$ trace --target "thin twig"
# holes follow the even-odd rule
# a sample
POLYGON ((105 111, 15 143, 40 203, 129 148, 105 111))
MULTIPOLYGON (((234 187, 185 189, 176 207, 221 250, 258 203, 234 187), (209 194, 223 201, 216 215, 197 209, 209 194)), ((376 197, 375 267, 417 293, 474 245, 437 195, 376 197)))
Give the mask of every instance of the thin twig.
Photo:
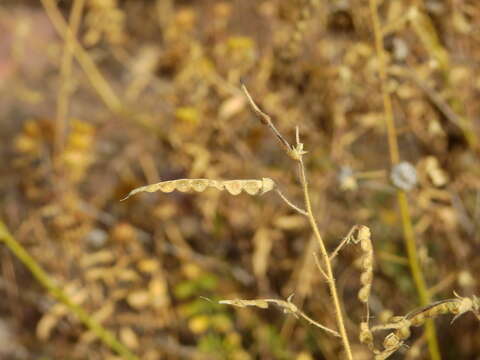
POLYGON ((329 328, 323 325, 322 325, 311 318, 302 311, 299 308, 298 313, 298 314, 311 324, 329 333, 334 336, 339 337, 340 337, 340 334, 336 331, 329 328))
POLYGON ((313 255, 315 262, 316 265, 321 274, 324 276, 325 280, 329 281, 328 280, 328 277, 324 270, 323 269, 321 265, 320 261, 316 252, 313 252, 313 255))
POLYGON ((291 151, 292 147, 282 134, 278 130, 271 121, 271 117, 260 109, 254 101, 247 89, 245 85, 242 84, 242 89, 244 92, 253 109, 259 116, 262 123, 270 128, 270 129, 275 135, 282 145, 286 150, 288 154, 291 151))
POLYGON ((249 306, 265 309, 269 307, 269 304, 274 304, 281 308, 285 313, 289 313, 295 316, 296 318, 301 317, 303 318, 311 324, 319 328, 336 337, 340 337, 340 334, 336 331, 329 328, 317 322, 311 318, 307 315, 295 305, 292 301, 294 294, 291 294, 286 300, 274 299, 256 299, 252 300, 242 299, 220 300, 218 304, 230 305, 243 308, 249 306))
POLYGON ((337 247, 331 254, 330 257, 330 261, 332 261, 338 254, 341 249, 347 244, 351 241, 353 234, 358 228, 358 226, 354 226, 349 232, 342 240, 341 242, 337 247))
POLYGON ((285 203, 296 211, 305 216, 308 216, 307 212, 304 210, 295 205, 289 200, 288 200, 282 192, 277 188, 275 190, 285 203))

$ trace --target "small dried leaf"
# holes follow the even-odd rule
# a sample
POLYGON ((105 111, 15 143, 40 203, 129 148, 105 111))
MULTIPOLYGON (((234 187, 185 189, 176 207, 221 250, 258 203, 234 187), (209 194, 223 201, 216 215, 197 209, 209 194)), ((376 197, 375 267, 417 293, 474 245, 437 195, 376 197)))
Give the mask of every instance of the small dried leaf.
POLYGON ((230 305, 240 307, 254 306, 260 308, 265 309, 269 307, 268 302, 264 300, 249 300, 235 299, 233 300, 222 300, 218 302, 221 304, 230 305))

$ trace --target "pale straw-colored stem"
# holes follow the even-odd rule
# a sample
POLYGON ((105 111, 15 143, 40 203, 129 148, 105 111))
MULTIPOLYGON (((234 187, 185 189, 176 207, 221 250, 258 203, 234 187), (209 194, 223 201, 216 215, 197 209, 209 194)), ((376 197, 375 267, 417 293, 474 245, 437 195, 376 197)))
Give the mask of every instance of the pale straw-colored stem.
POLYGON ((324 269, 332 300, 334 306, 338 329, 341 337, 347 360, 353 360, 352 352, 348 336, 346 330, 343 314, 336 286, 336 284, 329 256, 324 242, 318 228, 312 209, 307 179, 306 172, 302 157, 298 159, 300 174, 304 197, 306 212, 311 226, 318 243, 320 250, 321 257, 323 261, 324 269))

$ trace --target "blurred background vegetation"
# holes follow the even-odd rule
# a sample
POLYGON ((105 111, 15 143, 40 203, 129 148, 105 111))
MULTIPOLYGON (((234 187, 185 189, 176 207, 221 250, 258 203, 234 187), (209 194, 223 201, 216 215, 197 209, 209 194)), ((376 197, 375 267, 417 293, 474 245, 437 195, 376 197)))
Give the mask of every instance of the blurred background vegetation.
MULTIPOLYGON (((0 217, 15 238, 66 293, 141 359, 341 359, 341 343, 305 322, 276 309, 232 308, 212 302, 221 299, 293 298, 294 303, 313 318, 335 329, 327 287, 312 258, 317 246, 306 220, 271 193, 259 197, 237 196, 211 190, 198 194, 140 194, 123 203, 118 200, 138 185, 180 178, 241 179, 271 177, 295 204, 303 201, 294 163, 286 157, 270 132, 256 119, 239 87, 243 81, 259 104, 292 142, 297 124, 308 152, 306 159, 316 216, 328 247, 332 250, 355 223, 370 226, 376 262, 370 307, 374 322, 410 312, 420 304, 408 265, 394 187, 389 182, 390 163, 369 3, 364 0, 73 0, 1 0, 0 9, 0 217)), ((418 183, 408 193, 420 263, 433 300, 451 298, 453 289, 463 296, 479 295, 480 243, 480 165, 478 140, 480 125, 480 3, 475 0, 380 0, 379 11, 388 65, 387 89, 392 94, 401 158, 415 165, 418 183)), ((65 307, 53 299, 6 246, 0 246, 0 359, 113 359, 117 356, 65 307)), ((356 359, 371 359, 370 351, 356 340, 364 309, 357 299, 360 250, 350 247, 335 260, 336 276, 356 359)), ((451 324, 448 316, 435 319, 442 359, 479 359, 479 321, 469 314, 451 324)), ((429 355, 421 327, 393 358, 424 359, 429 355)))

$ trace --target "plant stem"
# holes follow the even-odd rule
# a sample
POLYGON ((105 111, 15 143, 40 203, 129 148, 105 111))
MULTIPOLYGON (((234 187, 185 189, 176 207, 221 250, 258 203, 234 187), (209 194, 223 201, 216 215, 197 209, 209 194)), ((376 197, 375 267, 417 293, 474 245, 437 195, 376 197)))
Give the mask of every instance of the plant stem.
POLYGON ((300 172, 302 188, 303 189, 305 206, 308 218, 316 239, 318 243, 325 268, 325 273, 326 275, 331 297, 334 305, 338 329, 342 340, 344 349, 348 360, 353 360, 352 352, 349 341, 344 322, 342 309, 340 303, 337 291, 334 277, 328 253, 324 242, 319 231, 312 209, 307 180, 305 167, 302 158, 298 159, 300 172))
POLYGON ((60 89, 57 96, 56 121, 55 148, 55 152, 58 159, 61 156, 63 152, 65 144, 65 140, 68 124, 68 119, 69 101, 71 93, 71 80, 73 53, 73 42, 80 26, 83 9, 85 4, 85 0, 74 0, 73 3, 70 14, 68 27, 69 31, 64 37, 64 46, 60 72, 61 82, 60 89))
MULTIPOLYGON (((378 12, 378 5, 377 0, 369 0, 375 40, 375 45, 378 58, 379 75, 381 82, 381 87, 388 138, 391 165, 394 166, 400 162, 399 150, 395 125, 394 121, 392 101, 387 86, 387 66, 384 52, 382 32, 378 12)), ((414 232, 407 199, 405 191, 399 189, 397 192, 397 199, 401 215, 404 237, 404 241, 407 252, 409 264, 420 302, 421 307, 430 304, 430 296, 426 284, 418 256, 414 232)), ((426 333, 430 355, 432 360, 440 360, 441 358, 435 328, 431 319, 426 321, 426 333)))
POLYGON ((120 343, 110 331, 105 328, 85 311, 81 306, 73 302, 69 296, 57 285, 31 256, 23 246, 15 240, 4 223, 0 219, 0 242, 4 242, 5 244, 24 265, 29 269, 32 274, 41 285, 45 287, 50 294, 52 296, 62 303, 90 330, 107 346, 126 360, 139 360, 137 356, 133 354, 130 350, 120 343))

